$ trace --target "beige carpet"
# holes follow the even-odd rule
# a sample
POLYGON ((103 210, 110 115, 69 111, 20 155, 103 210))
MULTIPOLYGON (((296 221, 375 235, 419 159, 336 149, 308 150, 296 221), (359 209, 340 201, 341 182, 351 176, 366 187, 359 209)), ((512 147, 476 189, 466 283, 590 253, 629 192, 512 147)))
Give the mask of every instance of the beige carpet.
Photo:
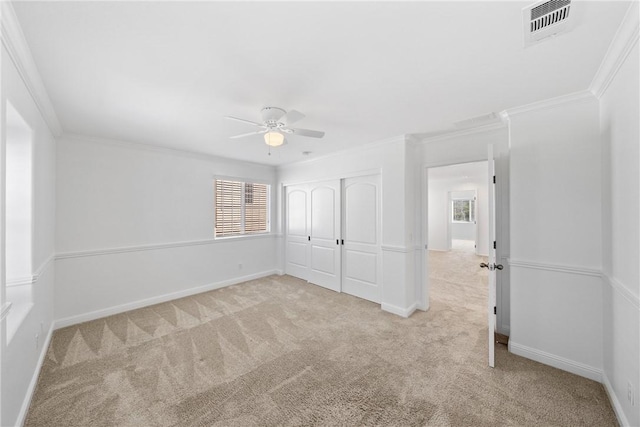
POLYGON ((433 292, 431 311, 404 319, 381 311, 378 305, 343 294, 335 293, 287 276, 274 276, 58 330, 53 337, 27 419, 26 426, 120 426, 376 425, 493 426, 498 425, 615 426, 615 420, 602 385, 507 353, 504 346, 497 346, 497 369, 487 368, 484 273, 474 266, 480 259, 471 253, 432 254, 433 292), (459 262, 456 271, 447 267, 447 256, 459 262))

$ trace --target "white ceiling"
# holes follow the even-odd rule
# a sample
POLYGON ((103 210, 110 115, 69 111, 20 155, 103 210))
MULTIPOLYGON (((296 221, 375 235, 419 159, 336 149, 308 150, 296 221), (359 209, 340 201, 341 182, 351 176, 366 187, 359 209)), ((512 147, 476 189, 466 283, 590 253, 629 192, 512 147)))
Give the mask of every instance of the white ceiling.
POLYGON ((522 8, 531 2, 271 2, 28 2, 17 2, 14 7, 64 132, 152 144, 270 164, 283 164, 303 159, 302 151, 313 151, 311 157, 407 133, 424 133, 448 127, 453 122, 541 100, 587 89, 628 7, 628 2, 575 2, 571 9, 578 19, 575 30, 524 50, 522 40, 522 8), (233 141, 227 137, 254 129, 222 118, 228 114, 256 121, 263 106, 297 109, 308 116, 296 126, 326 131, 324 140, 291 136, 289 144, 274 150, 270 158, 260 135, 233 141))

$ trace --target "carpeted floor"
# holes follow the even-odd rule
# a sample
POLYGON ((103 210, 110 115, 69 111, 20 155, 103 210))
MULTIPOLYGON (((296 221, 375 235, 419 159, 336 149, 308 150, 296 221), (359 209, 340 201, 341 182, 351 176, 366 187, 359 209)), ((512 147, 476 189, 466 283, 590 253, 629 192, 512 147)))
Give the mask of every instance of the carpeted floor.
POLYGON ((53 337, 25 425, 30 426, 180 426, 319 425, 548 426, 616 426, 615 419, 602 385, 507 353, 505 346, 497 346, 497 368, 487 368, 484 270, 475 267, 481 259, 467 252, 431 253, 432 296, 431 309, 404 319, 381 311, 378 305, 318 287, 288 276, 274 276, 58 330, 53 337), (452 259, 459 266, 453 270, 448 265, 452 259))

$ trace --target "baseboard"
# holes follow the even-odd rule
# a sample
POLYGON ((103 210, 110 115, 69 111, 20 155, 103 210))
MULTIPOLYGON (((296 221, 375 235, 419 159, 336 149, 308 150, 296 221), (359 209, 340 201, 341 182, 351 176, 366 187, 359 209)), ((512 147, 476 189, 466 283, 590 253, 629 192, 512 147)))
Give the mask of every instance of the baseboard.
POLYGON ((383 303, 382 302, 381 307, 382 311, 383 310, 402 317, 406 318, 410 317, 417 308, 418 304, 414 303, 407 308, 402 308, 391 304, 383 303))
POLYGON ((624 427, 631 426, 623 411, 622 406, 606 374, 603 371, 602 378, 602 383, 612 405, 618 421, 619 425, 624 427))
POLYGON ((58 329, 69 326, 105 317, 140 308, 173 300, 229 286, 240 283, 265 277, 279 273, 276 269, 244 276, 204 285, 176 292, 161 295, 120 305, 60 319, 57 319, 54 323, 54 329, 58 329))
POLYGON ((33 375, 29 385, 21 408, 16 421, 16 426, 23 426, 29 409, 30 405, 44 361, 46 355, 50 344, 54 329, 54 323, 52 323, 50 327, 45 340, 41 348, 41 352, 33 375))
POLYGON ((425 311, 425 312, 429 310, 430 306, 428 304, 426 305, 422 303, 416 303, 416 309, 421 311, 425 311))
POLYGON ((513 342, 510 338, 509 343, 509 351, 514 354, 557 368, 569 372, 598 382, 602 382, 603 373, 601 369, 598 369, 588 365, 568 359, 559 356, 513 342))

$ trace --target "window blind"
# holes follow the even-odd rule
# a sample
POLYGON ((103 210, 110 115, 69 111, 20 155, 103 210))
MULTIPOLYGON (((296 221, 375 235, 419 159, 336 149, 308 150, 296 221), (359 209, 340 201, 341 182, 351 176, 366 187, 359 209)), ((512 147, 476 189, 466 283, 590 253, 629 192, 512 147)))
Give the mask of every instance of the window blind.
POLYGON ((249 183, 238 181, 215 179, 215 236, 220 237, 255 233, 268 232, 268 192, 269 186, 265 184, 249 183))
POLYGON ((268 196, 267 185, 263 184, 253 184, 245 183, 245 233, 250 233, 263 232, 267 231, 268 212, 267 207, 267 198, 268 196))

